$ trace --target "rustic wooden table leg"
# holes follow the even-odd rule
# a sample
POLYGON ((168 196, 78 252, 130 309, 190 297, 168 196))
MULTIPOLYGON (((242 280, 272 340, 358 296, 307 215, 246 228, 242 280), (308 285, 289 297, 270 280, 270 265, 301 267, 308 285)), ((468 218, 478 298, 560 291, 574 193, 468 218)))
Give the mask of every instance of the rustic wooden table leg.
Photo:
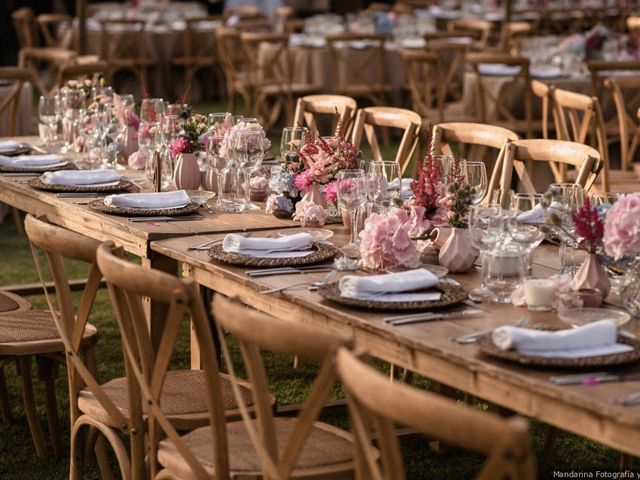
MULTIPOLYGON (((150 299, 146 298, 144 300, 145 314, 149 323, 149 330, 150 328, 152 343, 154 348, 158 348, 164 326, 167 311, 167 307, 150 301, 150 299)), ((176 276, 178 271, 176 261, 167 257, 150 252, 149 257, 142 257, 142 266, 146 268, 151 268, 165 272, 176 276)))

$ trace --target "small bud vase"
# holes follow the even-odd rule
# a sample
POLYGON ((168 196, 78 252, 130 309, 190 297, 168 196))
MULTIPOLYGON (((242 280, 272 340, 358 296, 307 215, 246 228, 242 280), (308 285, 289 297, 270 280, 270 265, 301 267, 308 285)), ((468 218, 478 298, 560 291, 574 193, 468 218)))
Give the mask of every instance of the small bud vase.
POLYGON ((596 254, 590 253, 584 261, 577 272, 573 280, 572 286, 573 290, 596 289, 600 291, 604 300, 607 297, 610 291, 611 285, 609 279, 605 270, 598 260, 596 254))
POLYGON ((202 176, 196 158, 195 153, 183 153, 178 155, 178 157, 174 172, 174 181, 177 189, 194 190, 198 189, 201 183, 201 178, 202 176))
POLYGON ((323 194, 320 190, 320 186, 317 184, 312 184, 309 191, 306 193, 302 199, 302 201, 307 201, 323 207, 326 209, 327 208, 327 204, 323 194))
POLYGON ((469 238, 467 229, 457 228, 453 228, 447 240, 441 248, 438 257, 439 263, 453 273, 460 273, 465 272, 471 268, 476 258, 475 250, 469 238))

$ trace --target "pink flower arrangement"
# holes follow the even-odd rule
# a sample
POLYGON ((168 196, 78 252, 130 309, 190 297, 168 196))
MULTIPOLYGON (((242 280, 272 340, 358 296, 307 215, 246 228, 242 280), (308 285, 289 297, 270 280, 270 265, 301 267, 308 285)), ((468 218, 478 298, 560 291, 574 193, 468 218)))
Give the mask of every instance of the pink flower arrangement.
POLYGON ((586 198, 583 207, 570 215, 575 226, 575 232, 579 239, 580 246, 590 253, 596 253, 596 251, 601 244, 604 231, 604 223, 598 212, 597 207, 592 207, 588 198, 586 198))
POLYGON ((626 256, 635 256, 640 254, 640 194, 636 193, 624 196, 620 199, 608 210, 604 224, 604 231, 603 240, 605 252, 609 255, 617 259, 626 256))
POLYGON ((183 153, 188 153, 192 152, 192 146, 190 142, 184 137, 178 135, 170 145, 170 150, 173 157, 175 157, 183 153))
MULTIPOLYGON (((267 138, 262 126, 256 123, 251 123, 239 122, 225 133, 220 148, 220 155, 226 158, 231 152, 235 150, 235 146, 238 137, 238 133, 242 130, 248 130, 258 132, 262 134, 259 136, 262 148, 266 152, 271 146, 271 141, 267 138)), ((258 149, 259 145, 249 145, 249 149, 258 149)))
POLYGON ((325 198, 328 203, 334 203, 337 199, 337 183, 338 182, 334 181, 325 185, 324 192, 325 198))
POLYGON ((324 208, 321 206, 309 201, 302 200, 296 204, 294 216, 294 220, 298 220, 305 224, 317 224, 319 227, 325 223, 327 214, 324 208))
POLYGON ((132 168, 140 170, 145 168, 147 161, 147 155, 145 151, 136 151, 129 156, 128 161, 128 165, 132 168))
POLYGON ((122 97, 116 94, 113 99, 113 114, 120 124, 129 127, 133 127, 137 133, 140 125, 140 120, 138 116, 135 112, 133 106, 128 105, 123 102, 122 97))
POLYGON ((414 225, 405 210, 400 208, 391 208, 386 213, 380 214, 374 213, 366 219, 364 228, 360 235, 360 252, 364 267, 376 270, 382 270, 397 265, 413 268, 417 267, 419 263, 419 253, 411 237, 410 233, 414 225))
MULTIPOLYGON (((305 137, 305 141, 299 151, 299 159, 301 163, 298 167, 299 172, 296 181, 296 185, 300 190, 307 192, 313 184, 324 185, 334 181, 338 172, 345 169, 355 168, 357 164, 357 151, 350 142, 339 137, 316 137, 308 133, 305 137)), ((296 170, 293 166, 288 165, 289 169, 296 170)))
POLYGON ((268 179, 265 177, 261 175, 256 175, 249 180, 250 188, 253 190, 262 191, 266 190, 268 183, 268 179))

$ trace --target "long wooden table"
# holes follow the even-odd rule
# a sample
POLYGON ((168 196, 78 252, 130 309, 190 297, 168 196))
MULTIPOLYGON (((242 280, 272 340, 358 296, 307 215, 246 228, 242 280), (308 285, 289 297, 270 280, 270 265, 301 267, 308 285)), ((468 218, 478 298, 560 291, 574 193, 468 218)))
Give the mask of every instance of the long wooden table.
MULTIPOLYGON (((186 250, 202 239, 183 237, 151 242, 154 251, 183 263, 187 272, 200 283, 224 295, 239 297, 247 305, 281 318, 313 325, 352 336, 357 347, 364 348, 372 355, 522 414, 615 448, 631 455, 640 456, 640 406, 626 407, 615 405, 612 399, 640 390, 640 381, 587 386, 583 385, 557 386, 548 381, 551 375, 569 372, 565 371, 534 369, 499 361, 480 354, 476 345, 462 345, 451 341, 451 337, 515 322, 524 315, 529 315, 532 324, 543 322, 551 324, 559 321, 554 313, 536 313, 508 305, 487 304, 480 306, 488 312, 480 317, 424 323, 397 327, 390 326, 382 321, 383 313, 346 308, 329 301, 303 287, 269 295, 261 295, 259 291, 298 283, 302 280, 317 281, 325 274, 292 275, 251 278, 244 273, 247 269, 211 261, 206 252, 186 250)), ((557 271, 557 248, 543 244, 536 252, 534 272, 537 276, 549 276, 557 271)), ((476 272, 451 276, 468 289, 478 284, 480 275, 476 272)), ((337 233, 332 240, 338 245, 347 240, 340 227, 332 227, 337 233)), ((628 331, 638 335, 640 330, 633 321, 628 331)), ((192 359, 195 365, 200 363, 197 353, 192 359)))

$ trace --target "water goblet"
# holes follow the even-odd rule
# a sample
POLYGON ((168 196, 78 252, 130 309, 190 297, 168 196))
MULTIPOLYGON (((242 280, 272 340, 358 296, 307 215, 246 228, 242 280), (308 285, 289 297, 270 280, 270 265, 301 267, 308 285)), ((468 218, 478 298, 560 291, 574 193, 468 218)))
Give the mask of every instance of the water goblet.
POLYGON ((250 177, 261 164, 264 157, 264 151, 262 137, 263 135, 261 131, 249 130, 242 130, 238 133, 237 148, 240 153, 240 159, 241 172, 243 173, 244 181, 241 185, 244 186, 242 209, 248 211, 261 209, 251 202, 250 195, 250 177))
POLYGON ((285 163, 288 163, 295 160, 298 156, 298 152, 304 141, 304 137, 309 131, 303 127, 285 127, 282 132, 280 151, 282 159, 285 163))
POLYGON ((353 252, 354 256, 358 256, 358 228, 357 217, 358 211, 365 203, 367 196, 366 180, 365 171, 358 169, 351 170, 343 170, 337 173, 337 196, 340 207, 346 209, 350 216, 351 227, 349 243, 344 248, 346 251, 353 252))
POLYGON ((485 301, 491 299, 493 294, 486 286, 486 279, 488 271, 487 258, 489 253, 494 249, 497 244, 504 236, 504 231, 503 220, 500 207, 496 205, 485 206, 481 205, 477 205, 470 208, 469 219, 469 227, 468 231, 471 242, 479 251, 482 270, 482 279, 480 287, 474 289, 469 292, 469 298, 474 301, 485 301))
POLYGON ((509 213, 507 222, 508 230, 513 241, 521 245, 527 256, 527 270, 531 270, 532 259, 534 249, 544 240, 544 233, 541 228, 544 223, 543 210, 541 205, 542 195, 540 194, 516 193, 509 213))
POLYGON ((476 205, 483 201, 486 194, 488 186, 486 168, 483 162, 464 161, 463 166, 463 172, 465 184, 470 186, 472 190, 471 195, 471 201, 472 205, 476 205))
POLYGON ((39 118, 41 122, 47 126, 47 143, 54 143, 56 139, 56 133, 58 122, 58 101, 56 95, 49 95, 45 96, 41 96, 39 100, 39 118))

